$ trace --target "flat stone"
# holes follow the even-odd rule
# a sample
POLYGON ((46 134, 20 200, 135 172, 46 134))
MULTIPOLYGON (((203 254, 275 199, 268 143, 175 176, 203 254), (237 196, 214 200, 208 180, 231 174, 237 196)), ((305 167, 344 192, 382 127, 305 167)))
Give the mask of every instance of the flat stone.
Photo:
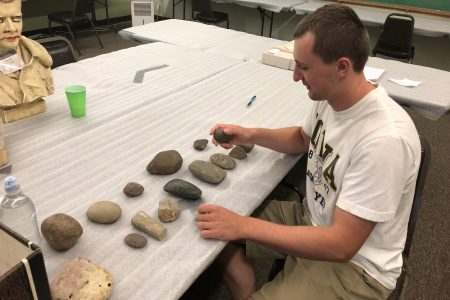
POLYGON ((208 140, 206 139, 199 139, 194 142, 194 148, 197 150, 201 151, 205 149, 208 143, 208 140))
POLYGON ((223 128, 219 128, 215 130, 214 134, 214 138, 217 142, 222 143, 227 143, 232 140, 233 136, 232 135, 228 135, 224 132, 223 128))
POLYGON ((163 190, 175 196, 186 199, 191 200, 196 200, 200 198, 202 193, 202 192, 198 187, 191 183, 187 181, 180 179, 174 179, 165 184, 166 185, 162 188, 165 189, 163 190))
POLYGON ((113 223, 118 220, 121 215, 121 207, 117 204, 113 202, 109 201, 98 201, 91 205, 86 212, 86 215, 88 218, 90 220, 97 223, 108 224, 113 223))
POLYGON ((223 169, 230 170, 235 168, 236 167, 236 163, 234 159, 228 155, 227 155, 220 153, 216 153, 212 155, 211 154, 210 159, 211 163, 223 169))
POLYGON ((83 232, 82 227, 79 222, 72 217, 65 214, 59 213, 48 217, 41 224, 41 231, 45 239, 54 250, 59 251, 65 251, 73 247, 83 232))
POLYGON ((209 183, 217 184, 221 182, 226 176, 226 171, 215 165, 209 162, 204 161, 200 160, 195 160, 189 165, 189 169, 193 175, 202 180, 209 183))
POLYGON ((241 160, 247 157, 247 153, 245 149, 243 147, 239 146, 236 146, 230 151, 229 156, 233 157, 233 158, 241 160))
POLYGON ((175 150, 168 150, 157 153, 155 157, 150 162, 147 166, 147 171, 152 174, 156 174, 165 175, 172 174, 178 171, 181 167, 183 160, 180 154, 175 150))
POLYGON ((130 197, 135 197, 139 196, 144 192, 144 188, 141 184, 134 182, 129 182, 124 188, 123 190, 124 194, 130 197))
POLYGON ((140 234, 136 233, 131 233, 126 236, 124 240, 126 244, 134 248, 142 248, 146 246, 147 244, 147 238, 144 236, 140 234))
POLYGON ((246 153, 250 153, 254 147, 256 145, 252 144, 242 144, 238 146, 243 147, 246 152, 246 153))
POLYGON ((160 221, 165 222, 170 222, 175 220, 180 216, 181 210, 181 209, 177 200, 170 198, 163 198, 159 203, 158 214, 160 221))
POLYGON ((52 282, 50 286, 52 299, 77 300, 83 299, 98 300, 105 300, 110 297, 113 287, 113 279, 110 273, 103 268, 94 264, 88 260, 83 258, 76 258, 64 265, 52 282))

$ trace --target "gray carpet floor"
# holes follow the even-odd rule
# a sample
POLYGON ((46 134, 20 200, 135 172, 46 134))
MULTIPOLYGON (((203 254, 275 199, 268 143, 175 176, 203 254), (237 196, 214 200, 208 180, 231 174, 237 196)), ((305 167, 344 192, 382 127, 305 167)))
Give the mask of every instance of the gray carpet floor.
MULTIPOLYGON (((429 120, 409 109, 405 108, 415 123, 419 133, 429 141, 432 152, 428 175, 424 191, 423 201, 420 211, 410 257, 409 281, 404 299, 450 299, 450 265, 449 258, 450 246, 449 242, 450 224, 450 206, 448 202, 450 197, 450 114, 445 115, 438 121, 429 120)), ((100 35, 105 47, 101 50, 93 34, 84 34, 79 38, 78 43, 82 54, 81 59, 138 45, 137 42, 124 40, 110 29, 106 28, 100 35)), ((231 297, 213 266, 208 269, 207 275, 201 277, 185 295, 182 299, 231 299, 231 297)), ((271 265, 271 261, 254 261, 257 272, 258 285, 263 284, 267 277, 271 265)), ((130 23, 122 25, 122 28, 129 27, 130 23)), ((119 24, 118 29, 122 29, 119 24)))

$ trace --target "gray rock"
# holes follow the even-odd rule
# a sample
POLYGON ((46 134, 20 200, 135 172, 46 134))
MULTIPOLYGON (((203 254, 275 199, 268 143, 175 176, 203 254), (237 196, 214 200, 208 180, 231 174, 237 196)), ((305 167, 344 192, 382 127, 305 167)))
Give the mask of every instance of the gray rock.
POLYGON ((126 244, 134 248, 142 248, 146 246, 147 244, 147 238, 140 234, 136 233, 131 233, 126 236, 124 240, 126 244))
POLYGON ((236 167, 236 163, 234 159, 228 155, 227 155, 220 153, 216 153, 212 155, 211 154, 210 159, 211 163, 223 169, 230 170, 235 168, 236 167))
POLYGON ((170 222, 175 220, 180 216, 181 210, 178 201, 170 198, 164 198, 159 202, 158 215, 160 221, 165 222, 170 222))
POLYGON ((193 175, 202 180, 206 182, 211 183, 217 184, 221 182, 226 176, 226 171, 213 164, 209 162, 199 160, 195 160, 189 165, 189 169, 193 175))
POLYGON ((214 138, 217 142, 222 143, 227 143, 232 140, 233 137, 234 136, 225 134, 224 130, 221 128, 219 128, 215 130, 214 134, 214 138))
POLYGON ((109 201, 98 201, 91 205, 86 212, 86 215, 88 218, 90 220, 97 223, 108 224, 113 223, 118 220, 121 215, 121 207, 117 204, 113 202, 109 201))
POLYGON ((242 145, 238 145, 240 146, 244 148, 244 149, 247 153, 251 152, 255 145, 253 144, 240 144, 242 145))
POLYGON ((181 179, 174 179, 170 181, 163 187, 164 191, 165 191, 175 196, 186 199, 192 200, 196 200, 200 198, 202 193, 202 191, 196 186, 191 183, 181 179))
POLYGON ((201 151, 205 149, 208 143, 208 140, 206 139, 199 139, 194 142, 194 148, 197 150, 201 151))
POLYGON ((163 175, 172 174, 178 171, 181 167, 183 160, 180 154, 175 150, 169 150, 163 151, 158 153, 147 166, 147 171, 152 174, 158 174, 163 175))
POLYGON ((141 184, 134 182, 129 182, 124 188, 123 190, 124 194, 130 197, 135 197, 139 196, 144 192, 144 188, 141 184))
POLYGON ((49 244, 54 250, 59 251, 65 251, 69 249, 74 246, 78 239, 82 234, 83 230, 79 222, 72 217, 65 214, 59 213, 51 216, 45 219, 41 224, 41 231, 44 237, 49 244))
POLYGON ((247 157, 247 153, 243 147, 239 146, 236 146, 230 151, 229 156, 233 157, 233 158, 241 160, 247 157))

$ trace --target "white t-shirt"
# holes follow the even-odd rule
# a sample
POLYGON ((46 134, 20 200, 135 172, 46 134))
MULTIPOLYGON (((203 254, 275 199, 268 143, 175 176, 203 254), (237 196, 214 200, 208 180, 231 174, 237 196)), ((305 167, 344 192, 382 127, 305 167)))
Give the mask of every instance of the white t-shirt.
POLYGON ((420 141, 414 124, 406 112, 390 98, 382 87, 378 86, 353 106, 346 110, 337 112, 325 101, 316 102, 303 129, 307 135, 311 137, 308 154, 307 175, 307 207, 314 225, 327 227, 332 224, 336 206, 354 215, 378 223, 351 262, 361 267, 384 286, 389 289, 394 289, 402 264, 402 252, 404 248, 417 175, 420 162, 420 141))

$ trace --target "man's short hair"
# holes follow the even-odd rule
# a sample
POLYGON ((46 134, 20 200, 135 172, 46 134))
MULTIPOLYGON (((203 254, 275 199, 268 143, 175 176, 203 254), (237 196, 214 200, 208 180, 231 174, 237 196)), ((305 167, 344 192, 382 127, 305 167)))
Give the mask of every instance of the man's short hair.
POLYGON ((329 64, 337 60, 342 57, 348 57, 353 63, 353 68, 355 72, 362 72, 370 54, 370 43, 368 33, 362 22, 353 10, 347 6, 336 4, 330 4, 322 7, 301 19, 294 32, 294 39, 302 37, 305 33, 312 32, 314 36, 313 49, 313 53, 321 58, 325 63, 329 64))
POLYGON ((1 3, 8 3, 17 1, 21 1, 19 0, 0 0, 1 3))

